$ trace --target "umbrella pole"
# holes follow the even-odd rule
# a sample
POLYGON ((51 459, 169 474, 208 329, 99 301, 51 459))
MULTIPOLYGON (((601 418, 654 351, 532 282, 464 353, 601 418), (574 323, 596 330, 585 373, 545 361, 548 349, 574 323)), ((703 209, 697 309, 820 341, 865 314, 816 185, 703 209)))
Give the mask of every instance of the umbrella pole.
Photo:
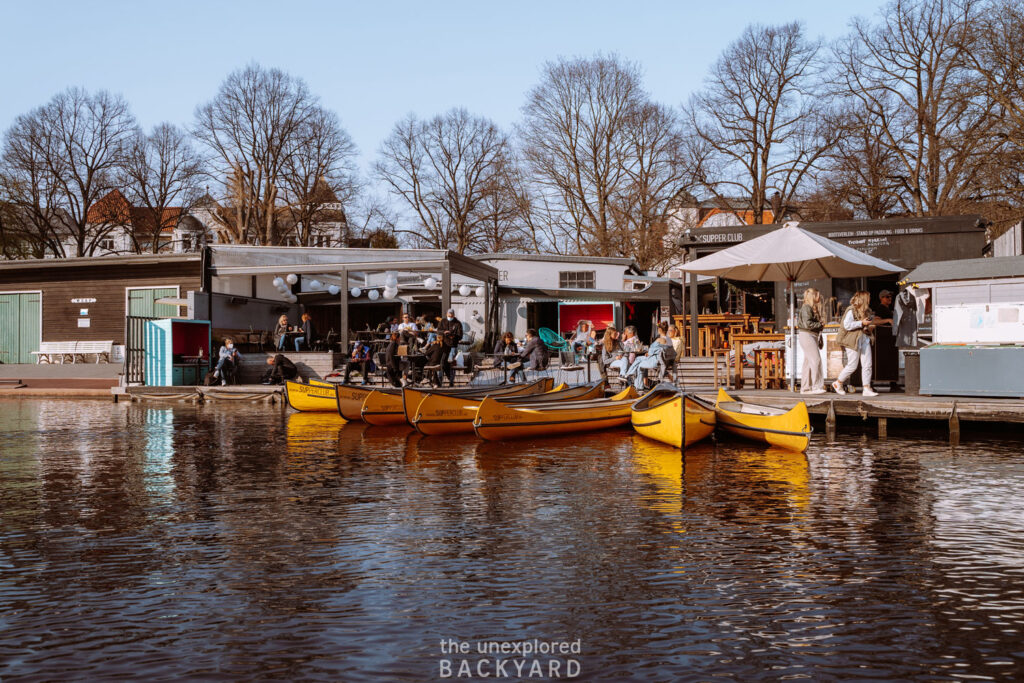
POLYGON ((795 293, 794 280, 789 280, 790 298, 790 306, 789 315, 791 335, 791 340, 793 352, 793 360, 790 370, 790 391, 795 393, 795 371, 797 363, 797 344, 795 324, 795 293))

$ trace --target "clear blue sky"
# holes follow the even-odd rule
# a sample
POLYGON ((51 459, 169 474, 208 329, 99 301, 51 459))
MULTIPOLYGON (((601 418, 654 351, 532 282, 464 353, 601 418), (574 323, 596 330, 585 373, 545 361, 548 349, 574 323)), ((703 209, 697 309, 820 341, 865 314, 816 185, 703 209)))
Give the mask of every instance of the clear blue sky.
POLYGON ((0 48, 0 129, 6 130, 17 115, 43 103, 70 84, 124 94, 140 122, 147 128, 160 121, 189 125, 196 105, 211 98, 227 73, 253 60, 300 76, 338 115, 360 149, 364 169, 395 122, 409 112, 428 117, 458 105, 491 118, 504 128, 517 121, 525 93, 537 80, 542 62, 558 57, 613 52, 642 64, 646 86, 656 100, 678 106, 699 86, 711 63, 748 23, 804 22, 809 35, 832 39, 844 33, 850 17, 876 12, 881 0, 841 3, 818 0, 676 2, 532 1, 501 2, 307 2, 219 1, 60 2, 4 0, 0 4, 5 26, 0 48))

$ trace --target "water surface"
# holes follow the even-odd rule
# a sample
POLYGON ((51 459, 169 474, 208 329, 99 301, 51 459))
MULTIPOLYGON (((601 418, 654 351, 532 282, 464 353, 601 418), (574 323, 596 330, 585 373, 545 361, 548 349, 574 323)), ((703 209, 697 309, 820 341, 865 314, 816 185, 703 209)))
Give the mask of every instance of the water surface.
POLYGON ((0 679, 237 679, 416 680, 438 677, 442 638, 467 642, 536 640, 579 641, 581 677, 588 680, 825 679, 1008 679, 1024 675, 1024 463, 1019 442, 965 437, 957 448, 927 435, 881 441, 854 433, 831 443, 816 435, 806 456, 722 439, 680 453, 626 430, 511 444, 482 443, 473 438, 438 438, 257 406, 199 407, 26 400, 0 402, 0 679))

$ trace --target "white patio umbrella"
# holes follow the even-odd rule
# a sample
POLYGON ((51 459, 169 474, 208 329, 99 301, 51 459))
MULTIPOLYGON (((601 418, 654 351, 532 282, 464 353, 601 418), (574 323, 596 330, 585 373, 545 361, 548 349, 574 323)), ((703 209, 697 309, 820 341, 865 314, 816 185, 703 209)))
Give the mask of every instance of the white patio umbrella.
MULTIPOLYGON (((842 244, 800 228, 794 223, 787 223, 784 227, 696 260, 681 267, 684 271, 745 281, 789 282, 791 338, 795 339, 795 323, 793 313, 795 306, 794 282, 814 279, 864 277, 901 272, 901 268, 842 244)), ((796 348, 790 370, 790 388, 795 390, 795 366, 796 348)))

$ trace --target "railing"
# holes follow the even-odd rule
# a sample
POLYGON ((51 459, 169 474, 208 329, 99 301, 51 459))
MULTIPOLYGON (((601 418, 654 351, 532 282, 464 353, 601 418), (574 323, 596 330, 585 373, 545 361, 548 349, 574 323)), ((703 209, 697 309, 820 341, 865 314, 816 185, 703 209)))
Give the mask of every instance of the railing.
POLYGON ((156 317, 126 316, 125 335, 125 344, 124 375, 126 384, 145 384, 145 328, 148 321, 161 319, 156 317))

